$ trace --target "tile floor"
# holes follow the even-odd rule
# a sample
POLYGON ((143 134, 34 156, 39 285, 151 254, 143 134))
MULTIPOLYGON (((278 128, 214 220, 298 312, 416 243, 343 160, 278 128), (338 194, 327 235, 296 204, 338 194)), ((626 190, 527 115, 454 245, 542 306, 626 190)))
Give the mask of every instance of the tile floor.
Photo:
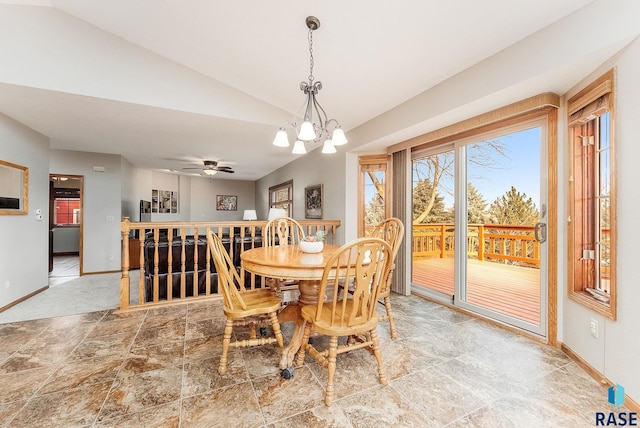
POLYGON ((327 372, 309 358, 290 381, 280 377, 277 365, 280 355, 276 346, 231 350, 228 374, 221 376, 217 373, 224 321, 219 301, 118 314, 106 311, 0 325, 0 426, 7 427, 324 427, 582 427, 595 426, 595 412, 615 410, 607 403, 606 390, 558 350, 416 297, 392 296, 400 339, 390 340, 386 322, 379 325, 384 361, 389 383, 385 386, 378 384, 374 359, 365 349, 338 356, 335 405, 328 408, 323 405, 323 388, 327 372))

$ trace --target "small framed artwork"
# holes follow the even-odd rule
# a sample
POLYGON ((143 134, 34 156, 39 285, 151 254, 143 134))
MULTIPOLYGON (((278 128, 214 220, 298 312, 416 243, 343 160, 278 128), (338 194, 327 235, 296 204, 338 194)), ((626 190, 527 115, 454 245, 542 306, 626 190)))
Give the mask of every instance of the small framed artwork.
POLYGON ((323 201, 323 194, 322 183, 317 185, 309 186, 305 188, 305 218, 316 219, 322 219, 323 201))
POLYGON ((224 211, 237 211, 237 195, 217 195, 216 204, 216 209, 224 211))

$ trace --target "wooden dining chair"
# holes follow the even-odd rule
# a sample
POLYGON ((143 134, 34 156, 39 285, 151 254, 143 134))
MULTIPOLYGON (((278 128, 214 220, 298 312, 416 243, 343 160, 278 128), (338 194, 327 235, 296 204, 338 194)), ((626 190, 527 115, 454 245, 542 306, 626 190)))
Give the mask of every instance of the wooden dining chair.
POLYGON ((295 220, 289 217, 279 217, 271 220, 267 223, 264 229, 262 238, 264 246, 285 245, 297 245, 305 235, 303 227, 295 220))
MULTIPOLYGON (((262 239, 264 247, 279 245, 285 246, 288 245, 296 245, 303 239, 305 235, 303 227, 295 220, 289 217, 279 217, 271 220, 265 226, 262 239)), ((298 282, 294 280, 266 278, 266 284, 280 294, 283 306, 297 299, 298 282)))
MULTIPOLYGON (((337 355, 358 349, 365 348, 374 354, 377 361, 379 382, 383 384, 387 384, 376 328, 380 317, 376 311, 377 300, 390 272, 392 264, 392 247, 381 238, 360 238, 342 246, 336 253, 329 258, 324 270, 320 285, 319 296, 328 295, 326 300, 320 299, 317 304, 303 306, 300 312, 306 323, 301 347, 296 356, 296 366, 302 366, 306 351, 329 371, 324 400, 327 406, 332 405, 334 393, 334 377, 336 370, 337 355), (308 342, 311 334, 329 336, 329 344, 327 349, 320 351, 308 342), (360 341, 338 346, 338 337, 359 336, 360 341), (353 284, 352 293, 343 293, 338 290, 340 282, 353 284)), ((314 339, 314 344, 321 342, 314 339)))
POLYGON ((215 266, 218 277, 218 289, 222 294, 224 299, 223 310, 226 317, 222 353, 218 369, 219 374, 225 374, 227 367, 227 356, 229 347, 245 347, 265 345, 277 342, 281 349, 283 345, 283 339, 277 313, 281 306, 280 297, 272 290, 267 288, 251 290, 246 290, 233 263, 220 238, 210 230, 207 234, 207 240, 215 266), (249 326, 249 339, 231 341, 234 326, 249 326), (274 335, 270 337, 256 337, 256 327, 268 325, 272 326, 274 335))
POLYGON ((389 325, 391 338, 395 339, 397 335, 392 312, 390 298, 392 277, 395 266, 396 257, 404 235, 404 226, 400 219, 393 217, 386 219, 377 225, 370 236, 381 238, 386 241, 392 247, 392 256, 393 264, 387 280, 380 292, 379 297, 384 305, 386 310, 386 316, 381 316, 380 321, 388 321, 389 325))

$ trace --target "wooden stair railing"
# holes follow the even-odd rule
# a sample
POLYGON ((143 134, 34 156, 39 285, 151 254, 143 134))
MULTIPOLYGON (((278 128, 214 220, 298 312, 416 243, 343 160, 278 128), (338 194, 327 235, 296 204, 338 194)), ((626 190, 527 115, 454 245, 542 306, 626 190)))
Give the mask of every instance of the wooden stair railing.
MULTIPOLYGON (((234 242, 237 237, 243 243, 238 246, 239 252, 254 247, 267 221, 194 222, 131 222, 128 217, 124 217, 121 223, 122 248, 121 255, 120 310, 175 304, 182 302, 222 297, 215 290, 218 284, 211 284, 211 273, 214 267, 208 246, 205 255, 205 293, 198 293, 198 275, 199 255, 197 250, 199 241, 206 242, 206 235, 210 230, 221 237, 229 237, 229 255, 233 261, 236 249, 234 242), (166 298, 160 299, 160 279, 159 250, 162 234, 166 234, 167 246, 167 265, 166 298), (145 237, 149 237, 148 245, 153 245, 152 300, 145 299, 145 274, 150 274, 144 270, 149 266, 145 249, 145 237), (131 301, 131 280, 130 273, 131 265, 139 269, 138 289, 139 297, 137 303, 131 301), (174 263, 172 247, 174 241, 179 239, 181 243, 180 256, 180 273, 173 270, 174 263), (180 297, 173 297, 171 276, 179 273, 180 281, 180 297), (193 275, 192 290, 187 289, 187 275, 193 275), (187 237, 192 238, 196 244, 189 248, 185 243, 187 237), (189 266, 186 262, 190 257, 193 261, 193 266, 189 266), (135 239, 131 236, 140 237, 135 239)), ((298 220, 306 234, 312 234, 319 230, 325 231, 327 243, 336 244, 336 230, 342 223, 338 220, 298 220)), ((254 289, 261 283, 261 279, 240 269, 240 278, 248 277, 247 288, 254 289)))

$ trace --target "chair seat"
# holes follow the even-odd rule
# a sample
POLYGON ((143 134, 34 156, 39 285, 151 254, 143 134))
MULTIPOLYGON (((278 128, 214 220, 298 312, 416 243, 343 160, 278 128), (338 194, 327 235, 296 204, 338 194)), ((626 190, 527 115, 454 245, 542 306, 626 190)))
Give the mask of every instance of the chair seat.
POLYGON ((343 312, 342 308, 337 308, 334 313, 329 305, 323 306, 320 319, 315 321, 317 305, 306 305, 301 309, 302 317, 308 322, 313 322, 313 326, 314 330, 323 335, 336 336, 348 336, 369 331, 377 327, 379 316, 375 310, 370 320, 354 326, 348 326, 345 318, 345 324, 342 326, 332 325, 331 320, 333 318, 338 320, 344 312, 350 313, 353 307, 353 302, 348 302, 345 311, 343 312))
POLYGON ((281 306, 281 301, 279 296, 269 289, 259 289, 257 290, 240 293, 247 309, 243 309, 239 302, 234 297, 234 308, 224 307, 223 310, 228 317, 234 318, 245 317, 255 315, 264 314, 272 312, 277 312, 281 306))

